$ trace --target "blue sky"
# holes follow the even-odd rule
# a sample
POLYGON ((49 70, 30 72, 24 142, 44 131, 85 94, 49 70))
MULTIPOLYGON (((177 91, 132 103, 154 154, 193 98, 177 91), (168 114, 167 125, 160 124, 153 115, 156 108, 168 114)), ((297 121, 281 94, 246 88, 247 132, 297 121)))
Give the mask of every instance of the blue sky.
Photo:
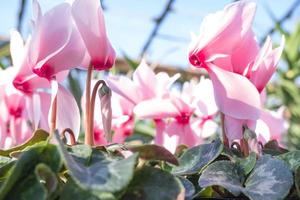
MULTIPOLYGON (((168 40, 158 37, 154 40, 149 49, 147 59, 150 61, 173 65, 179 67, 188 67, 187 52, 190 36, 190 32, 198 32, 203 17, 209 13, 222 9, 226 5, 232 1, 226 0, 176 0, 173 9, 175 11, 169 14, 161 27, 159 33, 165 35, 182 38, 179 40, 168 40)), ((111 41, 119 56, 122 56, 122 50, 132 58, 138 58, 142 48, 154 26, 153 19, 160 14, 168 0, 105 0, 104 4, 106 7, 105 15, 107 30, 111 41)), ((269 7, 277 19, 281 18, 291 6, 295 0, 257 0, 257 11, 253 27, 258 38, 264 36, 269 29, 273 27, 273 23, 266 11, 265 7, 269 7)), ((10 29, 15 27, 17 16, 19 0, 12 0, 8 1, 1 1, 0 6, 0 36, 4 35, 8 36, 10 29)), ((31 1, 29 0, 26 10, 26 14, 23 26, 23 34, 27 36, 30 32, 29 21, 31 17, 31 1)), ((292 30, 297 21, 300 21, 300 5, 290 20, 284 24, 284 29, 292 30)), ((43 12, 49 9, 64 0, 40 0, 43 12)), ((276 42, 277 36, 273 36, 276 42)))

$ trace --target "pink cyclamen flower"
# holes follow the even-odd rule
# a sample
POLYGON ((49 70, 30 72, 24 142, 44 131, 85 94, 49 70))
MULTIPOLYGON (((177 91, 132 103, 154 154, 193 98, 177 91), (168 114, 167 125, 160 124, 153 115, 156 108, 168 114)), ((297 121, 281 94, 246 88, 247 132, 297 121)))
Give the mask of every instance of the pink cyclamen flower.
POLYGON ((225 114, 225 124, 228 136, 230 140, 242 138, 242 126, 247 123, 247 120, 257 120, 260 115, 261 105, 259 91, 260 93, 273 74, 283 48, 284 40, 279 48, 273 50, 269 38, 260 52, 251 27, 255 11, 255 3, 248 1, 240 1, 226 6, 223 11, 220 11, 205 18, 200 31, 199 37, 192 42, 189 59, 194 66, 203 68, 207 70, 213 83, 216 102, 220 111, 225 114), (210 26, 213 22, 216 26, 210 26))
MULTIPOLYGON (((10 69, 12 73, 7 82, 7 84, 13 84, 15 88, 21 92, 25 95, 27 116, 33 125, 34 129, 38 128, 42 128, 45 130, 49 130, 48 122, 47 121, 47 117, 50 105, 50 101, 51 97, 47 92, 37 90, 40 89, 50 88, 50 84, 48 80, 40 77, 33 73, 32 70, 27 61, 29 42, 30 44, 30 38, 26 41, 25 46, 21 36, 19 32, 13 30, 11 32, 10 49, 12 60, 13 65, 10 69), (42 109, 45 112, 41 112, 42 109)), ((57 74, 57 81, 59 82, 63 81, 68 74, 68 71, 62 71, 57 74)))
POLYGON ((110 68, 113 66, 115 59, 115 52, 110 43, 107 37, 103 13, 99 0, 88 0, 90 1, 82 0, 75 0, 72 5, 72 14, 78 29, 85 44, 88 53, 89 59, 88 57, 89 62, 93 67, 94 69, 99 70, 105 70, 110 68))
POLYGON ((80 66, 84 57, 85 49, 82 39, 74 24, 71 13, 71 6, 67 3, 63 3, 56 6, 44 14, 42 14, 37 1, 33 2, 36 14, 36 18, 34 22, 34 30, 30 44, 28 49, 29 53, 28 62, 34 73, 41 77, 51 80, 56 77, 57 73, 80 66))
MULTIPOLYGON (((179 74, 169 77, 166 73, 162 72, 155 74, 153 70, 148 66, 144 60, 142 61, 133 74, 132 80, 127 77, 123 76, 111 76, 107 78, 107 82, 110 88, 116 93, 123 97, 127 100, 134 105, 136 105, 143 101, 158 98, 167 98, 169 95, 169 89, 172 84, 179 78, 179 74)), ((159 116, 158 118, 153 118, 156 125, 156 132, 155 143, 162 145, 162 136, 164 129, 164 125, 163 116, 159 116)), ((159 112, 160 107, 163 114, 164 108, 159 106, 159 108, 155 110, 159 112)))
POLYGON ((28 125, 27 120, 28 120, 26 110, 26 97, 19 91, 14 88, 11 82, 7 82, 14 72, 11 67, 5 70, 0 70, 0 110, 1 114, 0 119, 0 148, 5 149, 21 144, 27 140, 32 134, 32 128, 28 125))

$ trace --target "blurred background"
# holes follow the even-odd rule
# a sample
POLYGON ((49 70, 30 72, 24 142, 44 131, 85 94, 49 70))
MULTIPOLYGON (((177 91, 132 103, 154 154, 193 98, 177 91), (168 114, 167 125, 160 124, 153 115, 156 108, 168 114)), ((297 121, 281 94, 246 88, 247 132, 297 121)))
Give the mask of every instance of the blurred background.
MULTIPOLYGON (((199 71, 194 69, 189 65, 187 55, 191 32, 197 33, 204 16, 212 12, 219 10, 232 1, 228 0, 147 0, 102 0, 102 5, 104 9, 107 30, 110 39, 117 52, 117 60, 115 70, 124 73, 128 73, 136 67, 143 56, 158 71, 167 71, 170 75, 178 72, 182 73, 182 81, 199 76, 199 71)), ((267 35, 271 35, 276 46, 282 34, 286 36, 286 46, 277 73, 273 78, 267 89, 268 95, 267 108, 276 109, 283 105, 287 106, 286 115, 291 125, 285 140, 289 148, 300 148, 300 0, 257 0, 257 13, 255 17, 253 28, 259 42, 263 42, 267 35)), ((0 5, 0 66, 4 68, 10 65, 9 48, 9 33, 12 28, 18 29, 25 38, 31 33, 30 21, 32 13, 31 0, 13 0, 7 1, 1 0, 0 5)), ((68 79, 68 85, 79 102, 82 90, 81 79, 86 73, 78 70, 72 70, 68 79)), ((64 0, 39 0, 43 13, 64 0)))

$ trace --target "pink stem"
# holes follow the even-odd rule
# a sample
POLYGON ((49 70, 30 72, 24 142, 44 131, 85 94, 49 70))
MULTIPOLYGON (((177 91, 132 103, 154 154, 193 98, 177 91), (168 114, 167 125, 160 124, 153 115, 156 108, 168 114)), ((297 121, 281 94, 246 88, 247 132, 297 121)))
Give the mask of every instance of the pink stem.
POLYGON ((90 64, 88 68, 87 75, 86 84, 85 105, 85 144, 90 145, 90 146, 94 145, 94 141, 93 134, 92 130, 90 130, 90 124, 91 120, 89 119, 90 115, 90 110, 91 112, 90 105, 90 100, 91 86, 91 82, 93 66, 90 64))

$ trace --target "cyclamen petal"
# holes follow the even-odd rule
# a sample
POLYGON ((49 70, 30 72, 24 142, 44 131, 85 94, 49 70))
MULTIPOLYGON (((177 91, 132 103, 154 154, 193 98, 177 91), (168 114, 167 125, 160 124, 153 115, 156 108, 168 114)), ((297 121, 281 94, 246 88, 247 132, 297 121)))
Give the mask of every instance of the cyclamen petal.
MULTIPOLYGON (((218 54, 227 55, 231 55, 235 51, 238 46, 240 41, 247 35, 248 31, 251 31, 251 27, 256 7, 255 3, 250 1, 238 1, 227 6, 221 11, 211 14, 204 18, 203 22, 200 29, 200 33, 197 39, 190 45, 190 49, 189 58, 191 63, 195 66, 200 66, 204 63, 209 61, 210 62, 216 61, 218 58, 222 58, 224 57, 216 57, 212 61, 211 57, 218 54)), ((227 65, 226 67, 231 67, 227 65)))
POLYGON ((260 96, 257 90, 253 84, 245 77, 228 71, 226 71, 211 64, 208 71, 213 83, 215 99, 217 105, 222 113, 231 117, 238 119, 250 119, 255 120, 259 118, 261 104, 260 100, 260 96))
POLYGON ((42 16, 36 23, 36 25, 30 46, 29 51, 29 64, 34 72, 39 76, 50 80, 59 72, 79 66, 81 63, 84 55, 85 49, 81 38, 73 22, 71 14, 71 6, 67 3, 62 3, 55 7, 50 10, 42 16))
POLYGON ((78 29, 84 41, 87 50, 90 56, 90 62, 96 70, 103 70, 111 68, 113 66, 115 59, 115 52, 109 41, 107 37, 103 13, 99 0, 88 0, 90 1, 82 0, 75 0, 72 5, 72 14, 78 29))
MULTIPOLYGON (((61 85, 56 82, 57 81, 52 81, 52 95, 57 95, 57 102, 56 123, 56 127, 60 133, 66 128, 70 128, 73 132, 76 140, 78 139, 80 131, 80 114, 78 106, 72 94, 61 85)), ((51 115, 51 112, 49 112, 48 120, 50 124, 51 115)), ((53 100, 52 99, 50 110, 52 109, 53 104, 53 100)), ((67 142, 71 141, 68 139, 68 134, 67 136, 67 142)))
POLYGON ((268 82, 271 78, 276 69, 276 65, 277 65, 282 54, 285 42, 284 36, 282 36, 281 43, 279 47, 272 50, 272 42, 270 38, 268 37, 255 62, 252 68, 250 80, 257 88, 260 93, 265 87, 268 82))
POLYGON ((139 118, 150 119, 161 119, 169 117, 175 117, 180 115, 180 111, 178 109, 173 103, 171 99, 153 99, 149 100, 146 100, 141 102, 134 107, 134 111, 135 115, 139 118))

